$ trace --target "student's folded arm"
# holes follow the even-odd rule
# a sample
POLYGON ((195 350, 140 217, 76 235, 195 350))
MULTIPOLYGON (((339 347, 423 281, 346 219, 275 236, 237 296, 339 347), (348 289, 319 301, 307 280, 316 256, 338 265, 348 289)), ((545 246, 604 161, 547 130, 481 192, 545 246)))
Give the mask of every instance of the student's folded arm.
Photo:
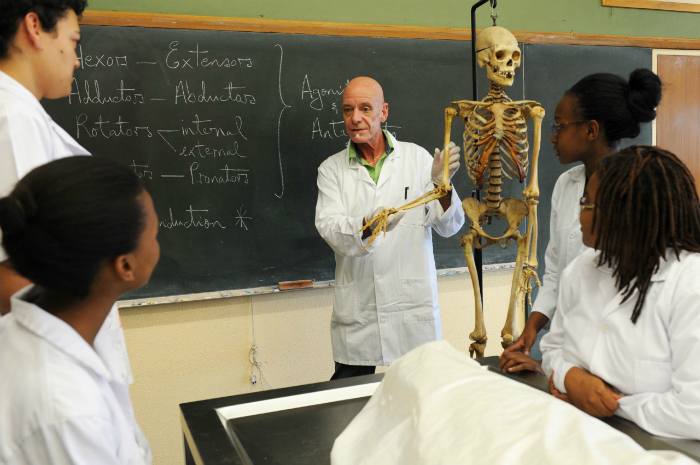
MULTIPOLYGON (((553 381, 557 390, 564 394, 567 392, 564 383, 567 372, 576 365, 567 361, 564 356, 563 345, 565 336, 564 323, 566 317, 567 301, 565 288, 557 296, 557 305, 556 310, 551 321, 550 331, 543 337, 540 343, 540 348, 543 355, 542 368, 544 373, 548 378, 554 374, 553 381)), ((568 275, 565 271, 563 279, 568 275)))

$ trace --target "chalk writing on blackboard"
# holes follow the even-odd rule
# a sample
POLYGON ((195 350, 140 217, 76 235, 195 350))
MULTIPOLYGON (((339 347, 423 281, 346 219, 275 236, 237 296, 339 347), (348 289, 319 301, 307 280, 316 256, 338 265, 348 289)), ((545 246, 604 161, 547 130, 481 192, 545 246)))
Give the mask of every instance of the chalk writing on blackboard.
POLYGON ((171 69, 183 68, 205 68, 210 67, 214 68, 253 67, 252 59, 248 58, 236 58, 226 57, 222 58, 218 57, 215 58, 203 56, 210 52, 204 49, 200 51, 199 43, 195 43, 195 50, 187 50, 178 53, 179 41, 172 41, 169 45, 169 50, 165 58, 166 66, 171 69), (182 54, 191 54, 187 58, 182 54))
POLYGON ((73 104, 73 100, 77 98, 77 103, 85 105, 92 104, 117 104, 121 103, 144 104, 144 99, 143 94, 136 92, 136 88, 125 87, 123 80, 120 80, 120 84, 116 89, 117 95, 102 96, 99 80, 95 79, 91 82, 85 79, 81 87, 76 78, 73 78, 73 90, 68 97, 70 104, 73 104))
POLYGON ((80 69, 104 67, 120 66, 124 67, 128 66, 127 55, 118 56, 114 56, 103 54, 94 55, 84 54, 82 45, 78 45, 77 56, 80 62, 80 69))
POLYGON ((168 208, 169 216, 165 219, 161 219, 159 226, 167 229, 180 228, 188 229, 193 228, 202 228, 206 229, 215 228, 226 229, 218 220, 212 220, 208 217, 204 217, 205 212, 206 213, 210 211, 207 209, 194 209, 190 204, 188 209, 183 210, 187 213, 185 221, 174 217, 172 208, 168 208))
MULTIPOLYGON (((320 111, 324 108, 324 97, 328 97, 337 100, 337 97, 341 96, 346 85, 349 81, 347 80, 341 85, 334 89, 312 88, 312 87, 309 81, 308 74, 306 74, 302 83, 302 89, 301 96, 302 102, 308 98, 310 99, 309 105, 312 109, 320 111)), ((337 110, 336 105, 333 103, 333 109, 337 110)))
POLYGON ((154 137, 148 126, 135 126, 127 121, 123 121, 121 115, 117 116, 117 121, 105 120, 102 115, 98 115, 98 119, 91 121, 86 113, 81 113, 75 117, 75 130, 76 140, 82 137, 97 138, 102 137, 106 139, 117 137, 154 137))
POLYGON ((245 216, 247 212, 248 211, 244 209, 242 205, 241 206, 241 207, 237 209, 236 224, 236 226, 240 226, 241 228, 245 228, 245 230, 249 230, 245 222, 245 220, 250 219, 253 217, 245 216))
POLYGON ((280 194, 274 193, 277 198, 281 199, 284 194, 284 176, 281 151, 281 135, 280 128, 283 114, 286 109, 292 107, 285 103, 282 93, 282 73, 283 57, 284 53, 282 47, 279 43, 274 46, 280 49, 280 54, 278 80, 278 88, 280 101, 283 106, 279 113, 277 129, 277 147, 279 164, 280 176, 281 190, 280 194))

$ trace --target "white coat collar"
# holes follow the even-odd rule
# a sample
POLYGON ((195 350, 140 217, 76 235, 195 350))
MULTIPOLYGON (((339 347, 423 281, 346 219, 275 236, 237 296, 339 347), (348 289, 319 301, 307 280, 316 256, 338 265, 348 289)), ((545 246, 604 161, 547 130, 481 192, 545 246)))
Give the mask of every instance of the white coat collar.
MULTIPOLYGON (((674 263, 680 261, 676 258, 674 250, 668 247, 666 250, 666 259, 661 258, 657 272, 652 275, 651 280, 653 282, 662 282, 666 280, 674 263)), ((598 266, 600 256, 600 252, 591 248, 583 253, 583 259, 590 260, 592 264, 604 273, 612 275, 613 270, 608 265, 598 266)), ((680 255, 681 259, 689 253, 682 250, 680 255)))
POLYGON ((349 153, 350 139, 347 143, 343 155, 344 160, 349 164, 349 168, 353 169, 357 171, 357 180, 370 183, 379 187, 388 180, 395 171, 395 168, 392 163, 396 158, 401 156, 401 150, 398 146, 398 140, 388 131, 383 131, 385 137, 390 137, 393 148, 391 152, 386 158, 382 167, 378 181, 376 184, 369 175, 369 174, 362 164, 356 157, 350 158, 349 153))
POLYGON ((569 170, 570 175, 572 180, 576 182, 580 182, 585 183, 586 178, 585 173, 585 165, 581 164, 569 170))
POLYGON ((12 295, 10 317, 14 318, 17 322, 28 330, 74 359, 78 363, 91 370, 97 375, 109 381, 113 379, 104 362, 91 346, 68 324, 33 304, 24 300, 34 286, 29 286, 12 295))
MULTIPOLYGON (((651 281, 654 282, 661 282, 666 280, 673 267, 673 265, 679 261, 675 254, 674 250, 671 248, 666 248, 666 259, 661 258, 658 271, 652 276, 651 281)), ((687 256, 688 252, 684 251, 681 251, 680 257, 682 261, 682 259, 687 256)))
POLYGON ((5 73, 0 70, 0 90, 4 90, 26 105, 42 117, 52 132, 53 133, 44 135, 52 138, 48 152, 37 154, 23 154, 23 156, 15 157, 15 164, 18 173, 26 173, 30 171, 35 167, 60 157, 75 155, 90 155, 90 153, 83 147, 61 127, 53 121, 51 117, 32 93, 20 83, 5 73), (60 143, 56 142, 60 139, 60 143))
POLYGON ((7 92, 10 93, 43 113, 46 113, 39 101, 27 88, 10 76, 2 71, 0 71, 0 88, 6 89, 7 92))

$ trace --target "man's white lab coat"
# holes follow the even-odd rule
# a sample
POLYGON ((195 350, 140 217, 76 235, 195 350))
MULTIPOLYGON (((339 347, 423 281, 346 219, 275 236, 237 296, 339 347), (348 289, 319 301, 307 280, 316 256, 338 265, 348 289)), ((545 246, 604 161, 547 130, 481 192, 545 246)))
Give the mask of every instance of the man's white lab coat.
POLYGON ((385 159, 377 185, 373 182, 364 166, 356 159, 350 159, 347 148, 324 161, 318 169, 318 195, 315 224, 320 234, 335 252, 336 264, 333 313, 331 320, 331 337, 335 361, 352 365, 387 365, 418 345, 441 338, 436 271, 432 245, 432 228, 445 238, 457 233, 465 221, 459 198, 453 188, 450 208, 444 212, 437 200, 408 211, 395 229, 375 240, 373 245, 366 248, 359 231, 365 218, 380 206, 399 207, 433 189, 431 170, 433 159, 426 150, 414 144, 396 141, 392 136, 394 150, 385 159))

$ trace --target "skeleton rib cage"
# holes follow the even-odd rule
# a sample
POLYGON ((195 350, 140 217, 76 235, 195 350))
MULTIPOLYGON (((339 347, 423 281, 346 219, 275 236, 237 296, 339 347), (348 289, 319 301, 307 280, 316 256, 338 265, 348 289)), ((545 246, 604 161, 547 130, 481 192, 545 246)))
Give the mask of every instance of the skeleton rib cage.
POLYGON ((465 131, 463 135, 466 167, 470 179, 478 189, 482 189, 486 175, 487 199, 490 209, 498 209, 504 176, 509 179, 517 179, 522 183, 527 175, 529 165, 527 131, 526 124, 530 102, 513 102, 505 93, 502 86, 494 85, 489 93, 481 102, 463 101, 451 102, 459 108, 459 115, 465 124, 465 131))

